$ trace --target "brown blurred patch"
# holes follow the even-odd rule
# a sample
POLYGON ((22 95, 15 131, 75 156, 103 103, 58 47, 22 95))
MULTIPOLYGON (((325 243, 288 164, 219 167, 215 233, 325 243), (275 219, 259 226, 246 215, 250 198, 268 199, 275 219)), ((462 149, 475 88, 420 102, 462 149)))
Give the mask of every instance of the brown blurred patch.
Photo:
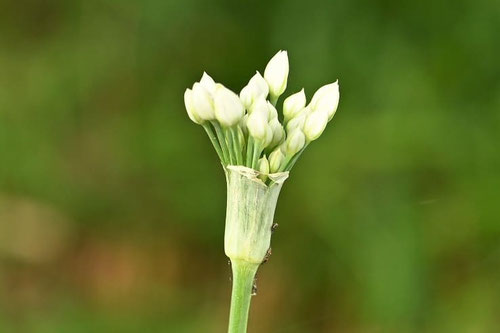
POLYGON ((78 290, 82 291, 86 297, 99 303, 117 305, 132 298, 136 299, 147 282, 148 262, 147 254, 141 249, 133 245, 110 241, 108 242, 97 239, 89 239, 83 244, 70 259, 70 276, 71 282, 75 284, 78 290))
POLYGON ((4 196, 0 196, 0 257, 12 259, 30 263, 46 263, 54 260, 61 255, 68 246, 72 235, 72 224, 68 217, 51 205, 24 198, 13 198, 4 196))

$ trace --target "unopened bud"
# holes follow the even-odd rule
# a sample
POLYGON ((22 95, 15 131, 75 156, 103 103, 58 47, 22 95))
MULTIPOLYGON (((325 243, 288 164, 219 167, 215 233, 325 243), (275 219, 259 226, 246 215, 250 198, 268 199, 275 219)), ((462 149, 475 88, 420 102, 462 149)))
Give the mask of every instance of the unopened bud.
POLYGON ((307 116, 310 112, 310 110, 307 106, 306 108, 302 109, 302 111, 289 121, 286 125, 286 129, 288 133, 290 133, 295 129, 297 128, 302 130, 307 116))
POLYGON ((260 174, 259 177, 261 180, 265 181, 266 178, 269 173, 269 163, 266 157, 267 156, 265 156, 258 160, 258 170, 260 174))
POLYGON ((248 134, 248 132, 247 123, 249 115, 247 114, 245 114, 242 118, 239 123, 239 126, 246 137, 248 134))
POLYGON ((285 123, 294 118, 303 110, 306 104, 306 97, 303 88, 302 90, 286 98, 283 103, 283 107, 284 121, 285 123))
POLYGON ((285 91, 287 84, 287 80, 289 71, 289 67, 288 56, 286 51, 279 51, 269 62, 266 67, 264 73, 264 77, 268 84, 271 95, 276 99, 285 91))
MULTIPOLYGON (((248 119, 246 123, 249 134, 256 140, 261 142, 266 140, 266 130, 268 126, 267 117, 267 113, 263 111, 257 109, 252 112, 248 117, 248 119)), ((267 106, 266 109, 267 111, 267 106)))
POLYGON ((216 86, 214 98, 215 114, 216 118, 222 125, 226 127, 230 127, 235 125, 239 123, 244 114, 244 108, 238 96, 233 92, 222 85, 218 83, 216 86))
POLYGON ((281 150, 278 146, 269 156, 269 164, 270 172, 273 173, 278 172, 283 164, 285 159, 285 155, 284 155, 281 150))
POLYGON ((201 79, 200 78, 200 83, 209 93, 213 95, 215 92, 216 84, 212 77, 205 72, 204 72, 201 79))
POLYGON ((268 120, 269 122, 274 119, 276 119, 278 118, 278 114, 276 108, 268 101, 267 100, 268 112, 268 120))
POLYGON ((332 119, 337 109, 339 101, 339 89, 338 80, 333 83, 328 84, 318 89, 314 95, 311 101, 310 106, 313 111, 320 111, 324 112, 328 114, 328 120, 332 119))
POLYGON ((263 148, 264 148, 268 147, 271 143, 273 139, 273 132, 269 124, 267 124, 266 129, 266 135, 265 140, 261 143, 262 147, 263 148))
POLYGON ((211 95, 204 86, 199 83, 195 83, 193 86, 192 101, 193 108, 200 119, 207 120, 211 120, 215 119, 215 115, 213 103, 213 99, 211 95))
POLYGON ((239 145, 240 146, 242 147, 245 146, 246 142, 246 135, 243 131, 243 130, 239 125, 237 128, 237 134, 239 145))
POLYGON ((250 114, 255 113, 260 113, 265 116, 266 119, 269 119, 269 113, 270 111, 267 102, 264 98, 258 98, 260 99, 256 100, 250 109, 250 114))
POLYGON ((307 115, 304 125, 303 131, 308 142, 315 140, 321 135, 325 128, 328 122, 328 113, 321 111, 314 111, 307 115))
POLYGON ((240 94, 240 98, 242 102, 247 109, 250 109, 254 102, 261 98, 266 99, 269 92, 269 88, 267 83, 260 73, 258 71, 250 80, 248 84, 241 90, 240 94))
POLYGON ((285 131, 283 127, 277 118, 273 118, 269 123, 269 125, 272 131, 273 135, 272 139, 269 145, 271 149, 282 143, 283 140, 285 136, 285 131))
POLYGON ((184 94, 184 101, 187 112, 190 119, 194 122, 198 124, 200 124, 204 121, 198 117, 194 108, 192 100, 192 95, 193 93, 191 89, 186 89, 185 93, 184 94))
POLYGON ((293 130, 287 138, 285 142, 285 147, 286 155, 289 156, 293 156, 303 148, 305 144, 305 136, 301 129, 297 129, 299 128, 293 130))

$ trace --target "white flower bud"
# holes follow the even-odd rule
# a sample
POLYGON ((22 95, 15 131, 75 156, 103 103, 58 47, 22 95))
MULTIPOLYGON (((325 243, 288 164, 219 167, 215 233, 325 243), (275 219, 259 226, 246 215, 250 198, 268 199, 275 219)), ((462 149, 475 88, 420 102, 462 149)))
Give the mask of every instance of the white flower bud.
POLYGON ((222 125, 226 127, 230 127, 235 125, 239 123, 244 114, 245 110, 238 96, 233 92, 220 84, 216 84, 215 94, 214 95, 215 117, 222 125))
POLYGON ((279 51, 269 62, 266 67, 264 73, 264 77, 268 84, 270 92, 272 96, 277 99, 285 90, 287 85, 287 81, 289 70, 289 65, 287 53, 286 51, 279 51))
POLYGON ((239 95, 241 101, 247 110, 251 110, 250 109, 253 103, 252 89, 251 88, 248 84, 247 86, 243 87, 239 95))
POLYGON ((187 112, 190 119, 197 124, 201 124, 203 121, 203 119, 200 119, 196 113, 193 105, 192 96, 193 93, 191 89, 186 89, 184 96, 184 101, 187 112))
POLYGON ((303 148, 305 144, 305 138, 304 134, 299 128, 293 130, 287 138, 285 142, 285 151, 287 156, 293 156, 303 148))
POLYGON ((247 109, 250 109, 254 102, 261 98, 266 99, 269 92, 269 88, 267 83, 260 73, 258 71, 250 80, 248 84, 241 90, 240 94, 240 98, 242 102, 247 109))
POLYGON ((271 143, 273 139, 273 132, 269 124, 267 124, 266 129, 266 135, 265 140, 261 143, 262 147, 263 148, 264 148, 268 147, 271 143))
POLYGON ((325 128, 328 122, 328 113, 321 111, 314 111, 307 115, 304 125, 303 131, 308 142, 315 140, 321 135, 325 128))
POLYGON ((304 108, 306 104, 306 97, 303 88, 302 90, 286 98, 283 103, 283 109, 284 119, 285 123, 291 119, 297 116, 304 108))
MULTIPOLYGON (((246 123, 249 134, 256 140, 262 142, 266 140, 266 130, 268 126, 267 117, 267 113, 259 109, 255 109, 248 117, 247 123, 246 123)), ((267 111, 267 106, 266 109, 267 111)))
POLYGON ((203 72, 202 79, 201 77, 200 83, 209 93, 213 95, 215 92, 216 84, 212 77, 211 77, 205 72, 203 72))
POLYGON ((269 164, 270 172, 273 173, 278 172, 281 166, 285 159, 285 155, 284 155, 279 147, 278 146, 269 156, 269 164))
POLYGON ((260 173, 264 175, 268 175, 269 173, 269 161, 268 161, 266 156, 264 155, 265 156, 260 159, 259 158, 259 163, 258 168, 260 173))
POLYGON ((199 83, 195 83, 193 86, 192 95, 192 101, 193 109, 200 119, 207 120, 211 120, 215 119, 215 115, 213 103, 213 99, 210 93, 199 83))
POLYGON ((247 122, 248 120, 249 115, 247 114, 245 114, 242 118, 239 123, 239 127, 241 128, 244 135, 247 136, 248 134, 247 122))
POLYGON ((255 101, 250 109, 250 111, 249 113, 251 114, 255 112, 260 113, 265 116, 266 120, 270 119, 269 118, 269 112, 270 112, 267 101, 263 98, 259 98, 259 99, 255 101))
POLYGON ((293 118, 286 124, 286 129, 288 133, 290 133, 295 129, 297 128, 302 130, 307 116, 310 112, 310 111, 309 107, 306 107, 293 118))
POLYGON ((246 137, 247 137, 243 130, 239 125, 237 128, 237 136, 239 144, 239 145, 244 146, 246 143, 246 137))
POLYGON ((318 89, 314 95, 311 101, 310 106, 313 111, 320 111, 324 112, 328 114, 328 120, 332 119, 337 109, 339 101, 339 89, 338 80, 333 83, 328 84, 318 89))
POLYGON ((278 115, 276 108, 268 101, 267 100, 268 112, 268 121, 270 121, 274 119, 277 119, 278 115))
POLYGON ((285 142, 284 142, 276 149, 280 149, 280 150, 283 155, 286 155, 286 139, 285 142))
POLYGON ((277 118, 273 118, 269 123, 269 125, 272 131, 273 135, 272 139, 269 145, 269 147, 273 148, 282 143, 283 140, 285 136, 285 131, 283 127, 277 118))

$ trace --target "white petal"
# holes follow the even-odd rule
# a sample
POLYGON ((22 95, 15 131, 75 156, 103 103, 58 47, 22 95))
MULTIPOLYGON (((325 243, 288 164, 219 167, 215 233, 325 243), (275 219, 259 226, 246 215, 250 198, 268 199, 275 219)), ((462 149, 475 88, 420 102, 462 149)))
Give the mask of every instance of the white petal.
POLYGON ((190 119, 194 122, 198 124, 200 124, 204 121, 198 117, 194 108, 193 103, 193 93, 191 89, 186 89, 186 90, 184 94, 184 101, 187 112, 190 119))
POLYGON ((216 87, 214 97, 215 114, 216 118, 222 125, 226 127, 230 127, 235 125, 239 123, 244 114, 244 107, 239 98, 236 94, 222 85, 217 83, 216 87))
POLYGON ((283 105, 283 111, 285 123, 286 122, 295 117, 299 112, 303 110, 306 104, 306 98, 305 93, 303 88, 302 90, 296 93, 291 95, 284 100, 283 105))
POLYGON ((267 100, 268 112, 268 121, 270 121, 274 119, 277 119, 278 115, 276 108, 268 101, 267 100))
POLYGON ((286 128, 287 132, 291 133, 293 130, 297 128, 302 130, 307 116, 311 111, 309 107, 306 107, 300 111, 297 115, 286 124, 286 128))
POLYGON ((320 111, 315 111, 309 114, 306 119, 304 124, 304 128, 303 130, 305 135, 308 142, 315 140, 321 135, 325 128, 328 122, 328 115, 326 112, 318 110, 320 111))
POLYGON ((213 100, 209 92, 199 83, 195 83, 193 87, 193 93, 192 97, 194 110, 199 117, 204 120, 214 120, 215 116, 213 104, 213 100))
POLYGON ((288 136, 285 143, 285 147, 286 155, 289 156, 293 156, 303 148, 305 144, 305 136, 303 132, 299 129, 297 128, 288 136))
POLYGON ((311 106, 312 110, 316 111, 320 111, 324 112, 328 114, 328 118, 330 121, 333 117, 337 109, 339 101, 339 88, 338 81, 324 86, 318 89, 314 95, 311 101, 311 106))
POLYGON ((200 81, 200 83, 209 93, 213 95, 215 92, 216 83, 215 82, 212 77, 211 77, 205 72, 204 72, 200 81))
POLYGON ((260 173, 264 174, 268 174, 269 172, 269 163, 266 157, 267 156, 265 156, 260 159, 259 158, 258 164, 258 168, 260 173))
POLYGON ((241 90, 240 94, 240 98, 247 109, 251 108, 252 104, 256 101, 261 98, 266 99, 269 92, 269 88, 267 83, 260 73, 256 71, 256 74, 252 77, 247 85, 241 90))
POLYGON ((247 123, 246 123, 249 134, 257 140, 261 142, 265 140, 266 136, 266 127, 268 126, 267 119, 267 114, 257 111, 253 111, 248 117, 247 123))
POLYGON ((277 118, 273 118, 269 123, 269 125, 273 133, 273 137, 269 147, 273 148, 281 143, 285 136, 285 132, 283 127, 277 118))
POLYGON ((285 158, 285 157, 280 148, 281 147, 277 147, 269 156, 270 172, 273 173, 277 172, 280 168, 285 158))
POLYGON ((286 51, 279 51, 269 62, 266 67, 264 73, 264 77, 268 84, 270 89, 271 94, 277 98, 285 91, 287 84, 288 75, 289 71, 289 67, 288 56, 286 51))

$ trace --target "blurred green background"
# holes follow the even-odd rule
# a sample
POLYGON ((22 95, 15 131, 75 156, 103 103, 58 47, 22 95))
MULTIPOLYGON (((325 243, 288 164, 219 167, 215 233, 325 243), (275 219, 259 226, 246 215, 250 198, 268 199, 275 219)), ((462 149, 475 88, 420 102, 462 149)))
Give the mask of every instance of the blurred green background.
POLYGON ((285 185, 278 204, 272 258, 259 272, 259 295, 253 299, 249 332, 500 332, 500 41, 500 4, 497 0, 401 1, 392 0, 284 1, 120 0, 24 1, 4 0, 0 2, 0 332, 225 332, 230 296, 230 271, 222 248, 225 207, 225 178, 212 147, 202 128, 190 122, 183 107, 183 92, 205 71, 237 92, 280 49, 288 49, 291 67, 287 95, 305 87, 308 98, 322 85, 339 78, 342 95, 338 113, 321 138, 307 149, 285 185))

